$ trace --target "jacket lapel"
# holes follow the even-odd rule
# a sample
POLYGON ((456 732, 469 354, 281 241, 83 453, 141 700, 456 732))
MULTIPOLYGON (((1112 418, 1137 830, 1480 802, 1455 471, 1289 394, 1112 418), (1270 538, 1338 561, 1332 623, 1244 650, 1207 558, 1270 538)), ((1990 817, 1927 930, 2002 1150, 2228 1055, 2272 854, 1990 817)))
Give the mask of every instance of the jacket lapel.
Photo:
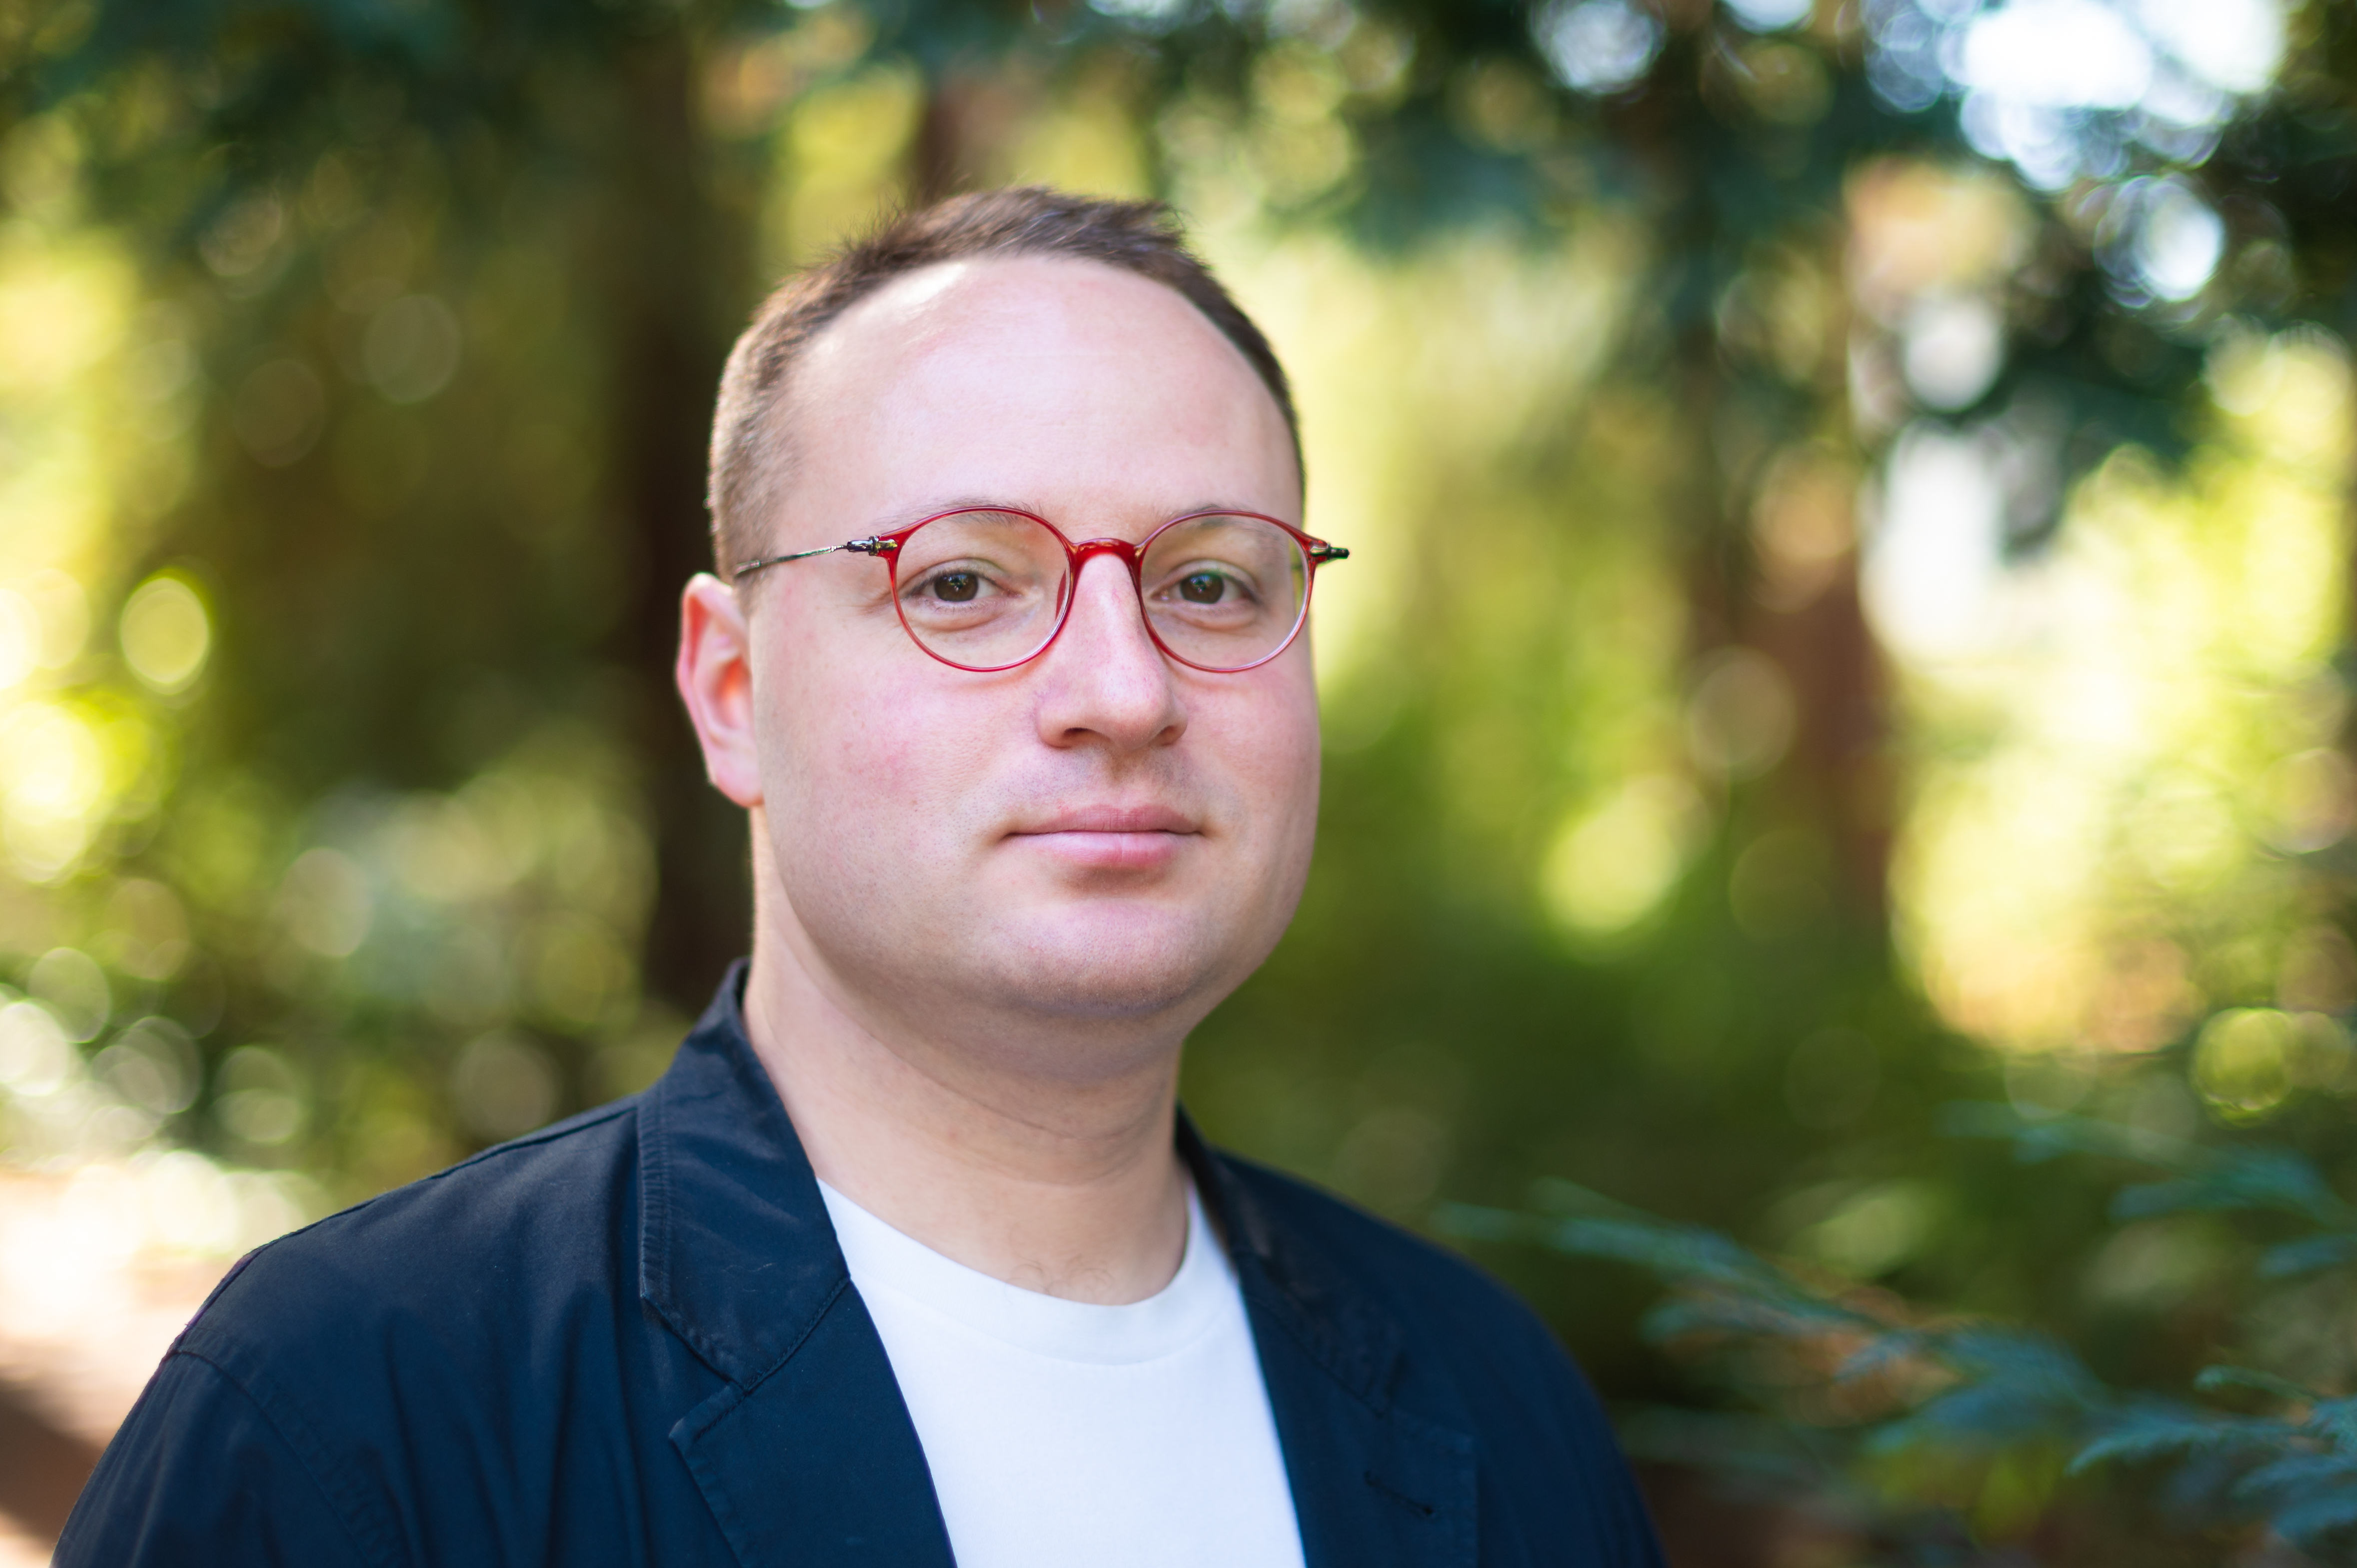
POLYGON ((746 1043, 738 1008, 741 965, 640 1108, 641 1197, 640 1297, 726 1384, 674 1424, 670 1436, 745 1568, 862 1563, 952 1568, 952 1553, 922 1450, 881 1341, 849 1277, 809 1163, 769 1079, 746 1043))
POLYGON ((1345 1281, 1297 1234, 1276 1223, 1222 1158, 1211 1153, 1182 1114, 1178 1140, 1205 1198, 1222 1225, 1243 1291, 1286 1466, 1308 1568, 1471 1568, 1478 1556, 1477 1465, 1471 1437, 1403 1409, 1390 1399, 1403 1344, 1398 1324, 1345 1281))

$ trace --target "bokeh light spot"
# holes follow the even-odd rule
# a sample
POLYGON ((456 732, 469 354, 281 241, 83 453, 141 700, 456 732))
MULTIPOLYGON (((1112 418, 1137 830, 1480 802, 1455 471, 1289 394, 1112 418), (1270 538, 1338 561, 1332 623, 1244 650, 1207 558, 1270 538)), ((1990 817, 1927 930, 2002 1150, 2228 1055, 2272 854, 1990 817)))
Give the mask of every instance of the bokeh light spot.
POLYGON ((440 300, 429 295, 414 295, 392 300, 373 313, 363 339, 361 361, 368 381, 389 401, 398 403, 419 403, 441 392, 456 374, 461 359, 463 337, 455 315, 440 300))
POLYGON ((0 692, 21 683, 38 666, 41 639, 38 615, 28 599, 14 591, 0 588, 0 692))
POLYGON ((1662 25, 1651 13, 1624 0, 1551 0, 1535 14, 1531 26, 1540 50, 1561 81, 1577 91, 1598 95, 1613 93, 1633 83, 1649 68, 1664 41, 1662 25))
POLYGON ((1745 648, 1727 648, 1703 659, 1694 671, 1685 715, 1685 732, 1690 753, 1703 768, 1732 779, 1747 779, 1764 774, 1783 757, 1792 737, 1797 710, 1790 682, 1771 659, 1745 648))
POLYGON ((561 915, 543 919, 526 935, 523 961, 534 1001, 554 1020, 580 1029, 608 1020, 618 1010, 635 1005, 635 965, 603 923, 581 916, 561 915))
POLYGON ((2263 836, 2275 847, 2294 854, 2313 853, 2342 841, 2357 818, 2357 779, 2347 758, 2337 750, 2318 746, 2285 758, 2272 766, 2260 779, 2257 794, 2263 836))
POLYGON ((2272 1112, 2294 1088, 2293 1063, 2301 1047, 2300 1030, 2289 1015, 2273 1009, 2228 1009, 2213 1016, 2203 1027, 2194 1046, 2192 1082, 2214 1111, 2229 1121, 2252 1121, 2272 1112))
POLYGON ((168 573, 146 580, 126 599, 120 619, 120 641, 126 663, 141 681, 160 693, 174 693, 188 688, 203 670, 211 647, 211 623, 201 598, 186 578, 168 573))
POLYGON ((1707 811, 1694 787, 1672 776, 1650 776, 1632 780, 1598 810, 1567 817, 1542 863, 1541 893, 1550 913, 1572 936, 1592 940, 1611 938, 1634 927, 1658 909, 1675 885, 1707 826, 1707 811))
POLYGON ((1964 34, 1959 76, 1964 84, 2040 107, 2125 109, 2136 103, 2152 80, 2152 48, 2117 10, 2092 0, 2013 0, 1974 19, 1964 34))
POLYGON ((54 1093, 70 1081, 76 1063, 71 1040, 54 1016, 37 1002, 18 1001, 0 1009, 0 1085, 20 1095, 38 1097, 54 1093))
POLYGON ((151 1016, 134 1023, 92 1061, 93 1074, 124 1100, 161 1117, 187 1110, 195 1101, 202 1068, 195 1045, 185 1029, 169 1019, 151 1016))
POLYGON ((1815 1224, 1800 1238, 1801 1250, 1840 1272, 1858 1279, 1875 1279, 1892 1271, 1917 1255, 1931 1240, 1943 1208, 1937 1190, 1921 1180, 1900 1179, 1873 1186, 1849 1198, 1835 1213, 1815 1224))
POLYGON ((322 957, 339 959, 350 956, 367 937, 374 918, 374 900, 366 873, 350 856, 330 848, 315 848, 305 853, 291 866, 281 887, 278 909, 286 932, 298 945, 322 957))
POLYGON ((80 1042, 94 1038, 104 1027, 113 1009, 111 989, 101 965, 77 949, 62 947, 49 950, 34 964, 27 978, 27 992, 53 1015, 70 1039, 80 1042))
POLYGON ((1979 296, 1930 295, 1920 301, 1909 314, 1901 341, 1901 369, 1908 386, 1925 405, 1941 410, 1960 410, 1978 401, 1995 380, 2003 363, 2005 341, 2001 318, 1993 305, 1979 296))
POLYGON ((284 467, 296 463, 311 450, 325 429, 327 408, 325 390, 315 372, 298 360, 280 359, 263 364, 251 372, 239 388, 230 409, 232 431, 252 456, 267 467, 284 467))
POLYGON ((554 1066, 544 1050, 527 1040, 510 1033, 495 1033, 478 1037, 460 1051, 452 1068, 451 1090, 461 1122, 478 1135, 494 1141, 521 1135, 547 1122, 555 1112, 560 1087, 554 1066))
POLYGON ((282 1053, 264 1046, 245 1046, 225 1057, 217 1073, 212 1108, 214 1118, 225 1132, 242 1143, 265 1149, 287 1144, 303 1131, 308 1120, 308 1106, 302 1078, 282 1053))
POLYGON ((1767 32, 1793 27, 1808 19, 1814 8, 1814 0, 1723 0, 1724 6, 1744 26, 1755 31, 1767 32))

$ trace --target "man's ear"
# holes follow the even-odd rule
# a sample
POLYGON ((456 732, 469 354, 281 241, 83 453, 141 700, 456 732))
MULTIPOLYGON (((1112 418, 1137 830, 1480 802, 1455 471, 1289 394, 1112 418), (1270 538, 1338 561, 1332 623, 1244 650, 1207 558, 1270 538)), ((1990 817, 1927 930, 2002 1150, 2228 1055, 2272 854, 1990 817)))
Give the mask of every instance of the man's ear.
POLYGON ((680 645, 675 668, 675 681, 699 739, 709 779, 730 801, 749 809, 763 803, 758 757, 749 628, 743 608, 732 588, 709 574, 698 574, 687 584, 683 596, 680 645))

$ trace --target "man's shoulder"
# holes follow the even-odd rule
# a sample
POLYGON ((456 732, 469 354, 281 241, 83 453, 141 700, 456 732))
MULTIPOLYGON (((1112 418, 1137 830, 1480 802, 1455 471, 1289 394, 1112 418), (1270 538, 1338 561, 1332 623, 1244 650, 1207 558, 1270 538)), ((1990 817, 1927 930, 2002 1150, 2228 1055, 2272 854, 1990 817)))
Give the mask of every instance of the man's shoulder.
MULTIPOLYGON (((640 1101, 624 1101, 554 1125, 343 1211, 258 1250, 234 1269, 178 1340, 110 1449, 77 1517, 76 1545, 59 1562, 461 1563, 548 1530, 604 1536, 640 1519, 648 1486, 678 1502, 686 1477, 649 1466, 674 1420, 714 1392, 717 1382, 651 1324, 640 1304, 640 1101), (617 1493, 612 1477, 653 1474, 636 1494, 617 1493), (144 1530, 176 1545, 130 1548, 144 1530)), ((532 1561, 575 1561, 554 1535, 532 1561)), ((712 1561, 712 1552, 688 1547, 681 1561, 712 1561)), ((694 1529, 702 1512, 665 1515, 694 1529)))
POLYGON ((255 1251, 235 1267, 192 1322, 182 1342, 194 1348, 272 1346, 275 1354, 351 1353, 391 1334, 424 1333, 446 1345, 467 1330, 493 1333, 555 1297, 603 1290, 635 1274, 635 1258, 623 1255, 635 1229, 636 1097, 584 1112, 340 1211, 255 1251))
POLYGON ((1466 1257, 1295 1176, 1223 1152, 1218 1156, 1273 1221, 1308 1245, 1324 1264, 1340 1272, 1353 1291, 1380 1304, 1416 1338, 1441 1337, 1452 1346, 1480 1342, 1496 1349, 1512 1348, 1567 1367, 1567 1360, 1552 1333, 1521 1298, 1466 1257))

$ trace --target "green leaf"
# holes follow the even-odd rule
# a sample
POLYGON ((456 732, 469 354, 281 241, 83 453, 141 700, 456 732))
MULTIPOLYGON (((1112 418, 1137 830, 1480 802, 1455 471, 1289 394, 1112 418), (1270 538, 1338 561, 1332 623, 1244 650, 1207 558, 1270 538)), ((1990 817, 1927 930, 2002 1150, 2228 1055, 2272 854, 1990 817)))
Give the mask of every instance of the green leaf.
POLYGON ((2305 1403, 2316 1401, 2319 1396, 2314 1392, 2275 1375, 2255 1369, 2225 1365, 2212 1365, 2201 1369, 2195 1378, 2194 1385, 2200 1391, 2215 1392, 2229 1389, 2239 1389, 2266 1393, 2283 1400, 2305 1403))
POLYGON ((1434 1227, 1445 1234, 1470 1240, 1534 1240, 1548 1220, 1515 1211, 1448 1201, 1437 1206, 1430 1217, 1434 1227))
POLYGON ((2306 1429, 2312 1434, 2325 1439, 2344 1452, 2357 1453, 2357 1397, 2319 1401, 2311 1410, 2306 1429))
POLYGON ((1849 1382, 1868 1376, 1899 1360, 1921 1355, 1936 1347, 1936 1337, 1916 1330, 1900 1330, 1879 1336, 1849 1356, 1835 1370, 1835 1377, 1837 1382, 1849 1382))
POLYGON ((2171 1402, 2144 1402, 2102 1419, 2097 1435, 2080 1448, 2068 1468, 2073 1475, 2111 1460, 2142 1461, 2174 1453, 2189 1455, 2266 1452, 2280 1447, 2291 1434, 2284 1423, 2258 1419, 2228 1417, 2171 1402))
POLYGON ((2295 1452, 2269 1462, 2248 1473, 2235 1487, 2237 1495, 2266 1502, 2272 1510, 2305 1503, 2327 1492, 2357 1497, 2357 1455, 2295 1452))
POLYGON ((2309 1159, 2288 1150, 2264 1148, 2228 1152, 2209 1169, 2180 1179, 2127 1187, 2117 1196, 2112 1208, 2115 1219, 2129 1219, 2188 1211, 2228 1212, 2248 1210, 2284 1212, 2334 1227, 2347 1224, 2351 1214, 2309 1159))
POLYGON ((2271 1247, 2262 1256, 2258 1270, 2264 1278, 2286 1278, 2357 1262, 2357 1232, 2339 1230, 2271 1247))
POLYGON ((2357 1486, 2345 1489, 2308 1497, 2274 1514, 2270 1521, 2277 1532, 2303 1550, 2319 1553, 2328 1548, 2324 1538, 2357 1522, 2357 1486))
POLYGON ((2197 1144, 2131 1126, 2095 1119, 2068 1116, 2035 1121, 2025 1119, 2008 1106, 1990 1101, 1957 1101, 1943 1107, 1938 1120, 1941 1130, 1949 1135, 2009 1141, 2015 1144, 2017 1157, 2025 1163, 2040 1163, 2072 1153, 2118 1158, 2170 1170, 2191 1172, 2205 1169, 2215 1161, 2215 1155, 2197 1144))

